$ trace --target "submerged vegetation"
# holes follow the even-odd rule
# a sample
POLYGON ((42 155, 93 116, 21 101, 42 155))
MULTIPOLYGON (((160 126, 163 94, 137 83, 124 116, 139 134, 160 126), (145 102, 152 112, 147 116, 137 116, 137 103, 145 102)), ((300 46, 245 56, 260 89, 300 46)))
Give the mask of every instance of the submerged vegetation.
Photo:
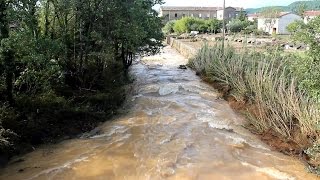
POLYGON ((160 4, 162 0, 134 0, 130 1, 108 0, 103 1, 97 0, 86 1, 82 0, 0 0, 0 136, 0 161, 14 153, 19 153, 19 146, 26 144, 36 144, 48 142, 55 138, 61 138, 66 135, 70 136, 93 128, 99 121, 103 121, 112 114, 124 99, 126 93, 124 86, 130 79, 127 73, 135 54, 145 54, 156 53, 161 46, 163 35, 161 29, 161 21, 156 11, 151 8, 156 4, 160 4))

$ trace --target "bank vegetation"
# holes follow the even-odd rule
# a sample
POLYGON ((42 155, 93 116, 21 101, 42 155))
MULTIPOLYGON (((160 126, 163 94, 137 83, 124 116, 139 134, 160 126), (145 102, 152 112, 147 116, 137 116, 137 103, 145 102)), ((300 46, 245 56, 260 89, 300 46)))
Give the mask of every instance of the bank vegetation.
POLYGON ((308 44, 310 46, 310 50, 304 53, 285 53, 277 48, 273 50, 261 52, 257 52, 250 50, 238 52, 233 47, 228 46, 223 50, 220 44, 212 46, 205 45, 194 58, 190 60, 190 66, 195 69, 197 73, 220 89, 225 98, 236 103, 238 107, 248 118, 248 127, 255 132, 262 135, 270 134, 281 141, 286 142, 290 147, 286 153, 300 156, 307 160, 310 165, 310 170, 319 174, 320 166, 320 99, 319 76, 320 72, 319 63, 319 55, 320 51, 318 39, 320 19, 319 17, 310 22, 308 25, 299 26, 292 36, 294 40, 308 44))

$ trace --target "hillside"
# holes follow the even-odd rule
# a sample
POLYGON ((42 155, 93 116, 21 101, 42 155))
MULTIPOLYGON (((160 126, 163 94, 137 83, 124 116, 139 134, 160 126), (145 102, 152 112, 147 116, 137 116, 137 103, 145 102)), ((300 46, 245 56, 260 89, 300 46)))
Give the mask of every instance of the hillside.
MULTIPOLYGON (((306 6, 306 10, 320 10, 320 1, 319 1, 313 0, 315 1, 297 1, 287 6, 275 6, 273 7, 277 7, 283 10, 284 11, 293 11, 302 4, 305 4, 306 6)), ((260 12, 265 8, 267 8, 268 7, 263 7, 261 8, 250 8, 246 9, 247 13, 250 14, 260 12)))

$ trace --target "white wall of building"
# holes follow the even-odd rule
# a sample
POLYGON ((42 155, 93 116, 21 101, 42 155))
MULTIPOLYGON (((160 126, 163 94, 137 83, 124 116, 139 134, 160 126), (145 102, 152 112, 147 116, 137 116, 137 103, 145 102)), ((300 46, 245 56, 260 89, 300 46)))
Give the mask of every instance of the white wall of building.
POLYGON ((313 19, 317 17, 318 16, 305 16, 304 19, 304 23, 306 24, 313 19))
POLYGON ((219 20, 223 20, 223 16, 224 10, 218 10, 217 13, 217 19, 219 20))
POLYGON ((287 26, 297 20, 302 20, 302 19, 299 15, 293 14, 289 14, 282 16, 279 20, 278 30, 278 34, 289 34, 289 32, 287 30, 287 26))
POLYGON ((282 17, 275 19, 271 19, 272 23, 266 23, 266 21, 270 21, 270 19, 261 18, 258 18, 258 29, 268 33, 272 35, 274 31, 277 34, 289 34, 289 33, 286 28, 287 28, 288 25, 297 20, 302 20, 302 18, 295 14, 291 13, 281 16, 282 17))

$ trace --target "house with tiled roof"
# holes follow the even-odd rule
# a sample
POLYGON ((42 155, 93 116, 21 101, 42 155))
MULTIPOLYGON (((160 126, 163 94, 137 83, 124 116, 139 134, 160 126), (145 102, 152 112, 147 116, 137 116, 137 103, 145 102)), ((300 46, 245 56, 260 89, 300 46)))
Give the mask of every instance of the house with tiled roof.
POLYGON ((287 26, 293 22, 297 20, 302 20, 302 17, 298 15, 291 12, 281 12, 271 17, 264 17, 263 15, 259 15, 258 20, 258 29, 268 33, 271 34, 289 34, 289 32, 287 30, 287 26))
POLYGON ((304 22, 307 23, 311 20, 318 16, 320 16, 320 11, 305 11, 304 16, 304 22))
MULTIPOLYGON (((161 6, 160 9, 159 14, 162 18, 163 16, 164 21, 168 21, 181 19, 183 17, 195 17, 203 19, 207 19, 214 18, 222 19, 222 17, 218 17, 219 13, 223 12, 223 8, 221 7, 207 7, 187 6, 161 6)), ((226 15, 227 19, 231 18, 235 18, 243 8, 235 7, 230 7, 226 8, 226 15)))

